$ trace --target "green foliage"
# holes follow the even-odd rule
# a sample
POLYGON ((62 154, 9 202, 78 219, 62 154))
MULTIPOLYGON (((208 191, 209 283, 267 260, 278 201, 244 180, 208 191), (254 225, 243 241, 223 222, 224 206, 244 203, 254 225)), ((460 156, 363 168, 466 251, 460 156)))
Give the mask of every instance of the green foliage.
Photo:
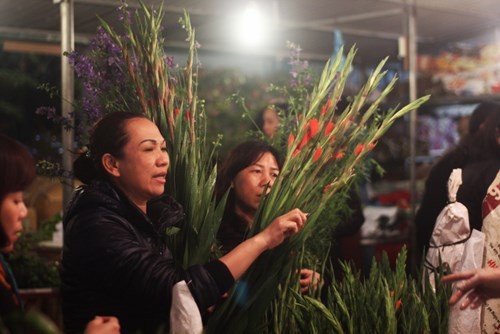
POLYGON ((269 327, 268 333, 406 333, 447 333, 448 309, 447 302, 451 294, 451 287, 440 284, 437 279, 436 294, 432 290, 426 276, 421 283, 420 278, 415 279, 407 275, 405 266, 407 253, 404 247, 396 260, 395 270, 392 270, 386 254, 378 264, 374 258, 369 276, 363 281, 360 277, 360 273, 347 264, 343 264, 344 279, 324 288, 328 290, 326 299, 322 302, 317 298, 301 295, 293 291, 293 301, 288 301, 285 307, 273 309, 274 319, 279 320, 280 327, 269 327))
POLYGON ((9 257, 9 263, 18 284, 19 288, 31 288, 54 287, 58 287, 60 284, 59 274, 57 264, 42 258, 37 254, 36 249, 39 242, 51 239, 57 223, 61 221, 61 216, 58 214, 53 217, 41 222, 39 231, 25 231, 16 242, 14 252, 9 257))
POLYGON ((0 332, 6 334, 23 334, 27 333, 34 334, 57 334, 61 333, 55 324, 43 314, 37 311, 31 310, 24 314, 19 314, 15 313, 8 316, 3 319, 0 318, 0 332))

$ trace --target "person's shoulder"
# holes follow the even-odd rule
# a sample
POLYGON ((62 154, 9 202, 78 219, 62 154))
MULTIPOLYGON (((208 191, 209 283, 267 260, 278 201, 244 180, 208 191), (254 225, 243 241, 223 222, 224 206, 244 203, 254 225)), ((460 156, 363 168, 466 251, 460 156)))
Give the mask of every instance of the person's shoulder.
POLYGON ((77 190, 68 208, 63 221, 66 229, 69 224, 74 225, 75 222, 84 222, 87 227, 105 221, 104 217, 108 220, 115 220, 115 217, 123 217, 127 212, 118 194, 108 185, 99 183, 81 187, 77 190))

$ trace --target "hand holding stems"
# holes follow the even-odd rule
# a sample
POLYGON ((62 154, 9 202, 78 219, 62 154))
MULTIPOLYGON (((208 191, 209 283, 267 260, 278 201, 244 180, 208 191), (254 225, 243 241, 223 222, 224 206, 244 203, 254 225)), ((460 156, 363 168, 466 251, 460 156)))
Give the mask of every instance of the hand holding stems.
POLYGON ((283 242, 287 238, 300 231, 304 226, 307 220, 307 214, 296 208, 274 219, 270 225, 261 232, 243 242, 231 251, 219 259, 229 268, 234 279, 238 280, 262 252, 274 248, 283 242))
POLYGON ((84 334, 120 334, 120 327, 118 319, 116 317, 108 316, 97 316, 87 324, 84 334))
POLYGON ((443 277, 441 282, 458 282, 456 285, 456 290, 449 299, 450 306, 456 304, 461 298, 465 296, 464 300, 460 306, 462 310, 470 306, 471 310, 477 308, 483 304, 486 300, 494 298, 500 298, 500 268, 480 268, 475 270, 450 274, 443 277))
POLYGON ((267 249, 272 249, 279 245, 287 238, 295 234, 301 230, 304 226, 307 220, 307 215, 297 208, 290 211, 285 214, 274 219, 272 223, 265 229, 260 233, 256 236, 261 236, 264 240, 267 246, 267 249))
POLYGON ((321 279, 321 275, 317 272, 314 271, 310 269, 302 269, 299 271, 300 277, 300 290, 302 294, 306 294, 309 292, 309 288, 310 288, 314 291, 318 289, 321 283, 322 285, 321 279))

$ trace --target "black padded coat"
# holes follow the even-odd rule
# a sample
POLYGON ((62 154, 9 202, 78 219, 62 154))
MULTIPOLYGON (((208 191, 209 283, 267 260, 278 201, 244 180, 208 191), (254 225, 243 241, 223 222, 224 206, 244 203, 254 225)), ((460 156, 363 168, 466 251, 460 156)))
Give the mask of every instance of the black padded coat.
POLYGON ((122 333, 151 333, 168 332, 172 286, 185 279, 202 314, 211 305, 215 304, 221 295, 230 288, 234 281, 227 267, 221 261, 214 261, 204 265, 196 265, 181 271, 173 260, 172 255, 166 245, 163 237, 166 227, 181 224, 184 218, 182 207, 170 197, 166 196, 149 202, 146 215, 124 195, 108 183, 101 181, 79 189, 75 195, 64 218, 64 243, 61 267, 61 281, 64 333, 82 332, 88 322, 97 315, 118 317, 122 333))

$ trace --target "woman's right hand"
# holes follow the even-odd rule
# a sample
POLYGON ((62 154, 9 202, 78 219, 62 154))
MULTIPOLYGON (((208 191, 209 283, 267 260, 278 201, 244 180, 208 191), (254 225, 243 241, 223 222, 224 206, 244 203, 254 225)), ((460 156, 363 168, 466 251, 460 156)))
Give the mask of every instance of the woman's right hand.
POLYGON ((304 226, 307 220, 307 214, 303 213, 301 210, 296 208, 290 211, 285 214, 274 219, 273 222, 260 233, 264 239, 266 243, 266 248, 271 249, 277 246, 282 243, 285 239, 295 234, 301 230, 304 226))
POLYGON ((460 307, 462 310, 468 307, 477 308, 483 304, 486 300, 494 298, 500 298, 500 269, 496 268, 479 268, 471 271, 460 272, 447 275, 442 278, 442 282, 458 282, 455 287, 455 291, 450 298, 449 302, 452 306, 464 297, 464 299, 460 307))

